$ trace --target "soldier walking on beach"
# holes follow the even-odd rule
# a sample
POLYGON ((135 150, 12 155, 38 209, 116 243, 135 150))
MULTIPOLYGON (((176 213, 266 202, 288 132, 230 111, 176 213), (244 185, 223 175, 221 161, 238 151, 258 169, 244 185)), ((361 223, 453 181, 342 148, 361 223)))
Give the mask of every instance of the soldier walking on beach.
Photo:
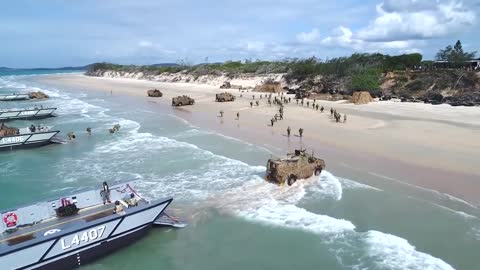
POLYGON ((288 100, 289 104, 291 101, 291 97, 289 97, 288 100))
POLYGON ((252 99, 254 100, 255 99, 255 95, 252 95, 252 99))
POLYGON ((283 120, 283 110, 280 114, 280 120, 283 120))
MULTIPOLYGON (((87 127, 86 130, 89 136, 90 134, 91 136, 92 129, 89 127, 87 127)), ((3 124, 3 123, 2 122, 2 124, 3 124)))
POLYGON ((274 119, 272 117, 271 122, 271 127, 275 126, 274 125, 274 119))
POLYGON ((299 131, 299 136, 302 137, 303 135, 303 128, 300 128, 299 131))
POLYGON ((287 136, 290 137, 291 130, 289 126, 287 128, 287 136))
POLYGON ((223 117, 224 111, 222 110, 218 113, 220 113, 220 117, 223 117))
POLYGON ((309 107, 309 101, 306 102, 307 107, 309 107))
POLYGON ((250 106, 253 107, 253 102, 250 102, 250 106))
POLYGON ((334 110, 333 112, 333 108, 331 108, 330 113, 331 111, 331 116, 333 116, 334 110))
POLYGON ((272 104, 270 98, 268 101, 269 106, 273 105, 272 104))
POLYGON ((322 105, 320 109, 321 113, 323 113, 324 109, 324 107, 322 105))
POLYGON ((297 98, 296 100, 297 106, 299 104, 299 100, 297 98))
POLYGON ((260 95, 260 99, 262 99, 262 95, 260 95))
POLYGON ((318 112, 319 108, 319 105, 317 103, 316 105, 316 109, 318 112))
POLYGON ((345 113, 344 118, 344 123, 348 122, 347 121, 347 115, 345 113))
POLYGON ((237 120, 239 120, 240 115, 238 111, 236 115, 237 116, 237 120))

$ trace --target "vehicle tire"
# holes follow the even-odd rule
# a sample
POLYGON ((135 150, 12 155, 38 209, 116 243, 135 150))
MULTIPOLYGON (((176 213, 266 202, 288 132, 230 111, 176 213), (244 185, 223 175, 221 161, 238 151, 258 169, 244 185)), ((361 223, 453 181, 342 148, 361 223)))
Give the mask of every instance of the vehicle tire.
POLYGON ((176 105, 178 106, 182 106, 184 105, 180 102, 176 105))
POLYGON ((290 187, 292 185, 296 182, 297 178, 296 176, 292 174, 293 175, 290 175, 287 182, 290 187))
POLYGON ((318 167, 320 168, 316 168, 314 172, 315 176, 319 176, 321 174, 322 170, 322 168, 318 167))

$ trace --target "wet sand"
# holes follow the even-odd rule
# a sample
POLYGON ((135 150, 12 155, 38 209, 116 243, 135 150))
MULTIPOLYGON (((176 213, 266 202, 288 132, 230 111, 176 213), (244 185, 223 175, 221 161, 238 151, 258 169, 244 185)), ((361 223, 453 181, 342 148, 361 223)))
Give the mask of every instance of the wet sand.
POLYGON ((273 154, 280 155, 299 147, 307 148, 326 160, 328 169, 338 174, 358 174, 370 176, 371 181, 401 181, 417 186, 436 190, 476 204, 480 203, 480 173, 477 168, 480 160, 480 108, 453 107, 446 105, 411 104, 388 102, 379 102, 366 105, 356 105, 339 102, 316 101, 326 109, 324 113, 296 104, 294 100, 285 107, 284 120, 279 121, 270 126, 270 120, 278 110, 277 106, 269 106, 264 98, 259 100, 260 93, 242 93, 242 99, 238 90, 231 90, 237 97, 236 102, 222 103, 214 102, 215 93, 223 92, 215 86, 179 83, 162 83, 129 79, 94 78, 81 75, 45 75, 38 78, 41 82, 52 86, 90 90, 101 90, 114 95, 131 95, 162 106, 170 106, 172 96, 187 94, 196 99, 196 105, 172 109, 173 113, 197 126, 210 129, 225 135, 241 139, 257 145, 267 145, 277 149, 273 154), (347 123, 336 123, 328 111, 331 107, 348 116, 347 123), (165 95, 161 98, 146 98, 146 90, 153 87, 160 89, 165 95), (252 95, 260 102, 260 106, 251 108, 252 95), (300 127, 305 130, 302 139, 297 135, 300 127), (292 130, 291 136, 287 137, 286 130, 289 125, 292 130), (224 117, 219 117, 219 110, 224 110, 224 117), (237 111, 241 119, 235 120, 237 111))

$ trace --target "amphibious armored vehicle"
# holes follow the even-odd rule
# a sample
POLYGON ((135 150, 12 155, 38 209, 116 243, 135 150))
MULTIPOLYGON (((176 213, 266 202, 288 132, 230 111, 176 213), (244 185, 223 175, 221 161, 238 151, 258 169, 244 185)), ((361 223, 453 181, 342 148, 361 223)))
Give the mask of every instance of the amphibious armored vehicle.
POLYGON ((194 99, 189 97, 190 96, 183 95, 181 96, 180 96, 172 98, 172 106, 179 106, 192 105, 196 102, 195 101, 194 99))
POLYGON ((163 95, 163 94, 160 90, 156 89, 149 89, 151 90, 147 90, 147 96, 150 97, 162 97, 163 95))
POLYGON ((304 179, 314 175, 318 176, 326 166, 324 160, 320 159, 306 153, 305 150, 295 150, 294 154, 287 154, 287 158, 279 159, 269 159, 267 163, 266 178, 267 181, 282 185, 286 182, 290 185, 294 184, 297 179, 304 179))
POLYGON ((227 92, 223 92, 225 93, 216 94, 216 102, 228 102, 233 101, 235 100, 235 96, 232 94, 227 92))

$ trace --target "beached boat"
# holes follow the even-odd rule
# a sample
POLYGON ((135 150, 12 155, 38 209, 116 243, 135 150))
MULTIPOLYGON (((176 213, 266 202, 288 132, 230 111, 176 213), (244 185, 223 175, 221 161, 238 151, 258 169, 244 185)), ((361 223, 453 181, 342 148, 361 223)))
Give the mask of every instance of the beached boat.
POLYGON ((36 107, 32 107, 34 108, 16 109, 0 110, 0 121, 21 120, 26 120, 41 119, 56 116, 52 113, 58 108, 50 108, 36 107))
POLYGON ((110 253, 135 241, 146 234, 153 224, 183 226, 163 212, 174 199, 168 198, 152 201, 145 200, 135 189, 136 181, 110 186, 105 182, 97 189, 81 192, 63 197, 36 203, 31 205, 1 211, 0 240, 0 264, 2 270, 25 269, 53 269, 57 270, 77 268, 95 259, 110 253))
POLYGON ((26 100, 30 99, 29 95, 27 94, 9 94, 5 95, 0 95, 0 101, 11 101, 26 100))
POLYGON ((52 130, 48 127, 36 127, 32 126, 28 128, 16 129, 18 128, 7 127, 2 123, 0 127, 0 151, 12 150, 16 149, 38 147, 46 145, 53 143, 61 143, 62 141, 55 137, 59 132, 58 130, 52 130))

